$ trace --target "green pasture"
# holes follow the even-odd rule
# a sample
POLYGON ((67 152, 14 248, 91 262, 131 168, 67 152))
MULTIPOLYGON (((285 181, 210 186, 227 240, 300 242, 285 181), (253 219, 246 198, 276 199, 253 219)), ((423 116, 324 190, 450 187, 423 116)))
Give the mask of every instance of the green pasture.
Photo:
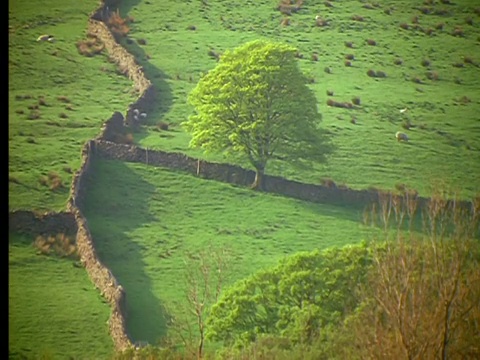
POLYGON ((9 252, 8 299, 9 303, 8 318, 9 359, 106 359, 113 355, 114 349, 113 342, 109 334, 107 322, 110 316, 111 309, 90 281, 84 268, 76 265, 74 260, 52 256, 41 255, 33 245, 34 238, 13 233, 9 233, 9 252))
POLYGON ((175 301, 183 303, 185 298, 183 294, 184 270, 183 262, 187 251, 194 253, 209 246, 219 249, 225 248, 232 252, 231 281, 243 278, 259 269, 273 265, 282 257, 300 251, 358 242, 366 236, 368 229, 361 224, 363 209, 341 207, 304 202, 297 200, 253 191, 218 182, 205 180, 191 175, 139 164, 102 160, 94 160, 92 174, 89 180, 85 212, 99 257, 117 278, 126 291, 128 312, 127 321, 128 330, 134 340, 148 340, 151 344, 166 334, 165 315, 164 307, 171 307, 175 301))
POLYGON ((234 159, 216 155, 205 156, 196 150, 188 148, 189 138, 179 125, 193 111, 187 103, 188 94, 203 74, 215 66, 216 60, 207 54, 211 50, 220 53, 257 38, 286 42, 297 46, 303 58, 299 59, 300 66, 312 81, 311 87, 317 95, 319 109, 323 116, 321 129, 330 132, 335 149, 325 164, 314 162, 308 169, 298 170, 286 163, 272 162, 267 165, 267 173, 318 184, 324 177, 356 189, 373 187, 392 189, 398 184, 405 184, 426 196, 438 185, 450 187, 462 197, 471 197, 479 191, 480 175, 480 149, 478 141, 480 134, 480 18, 472 1, 459 0, 450 5, 439 3, 429 7, 421 2, 403 1, 368 2, 356 0, 332 2, 333 7, 327 7, 324 1, 305 1, 301 9, 289 17, 291 25, 283 26, 280 22, 287 16, 280 13, 277 0, 249 1, 167 1, 157 2, 123 1, 120 8, 122 15, 134 18, 125 45, 144 67, 147 75, 158 88, 160 95, 149 114, 149 126, 134 136, 140 146, 182 152, 195 156, 223 162, 239 162, 234 159), (360 98, 358 109, 345 109, 327 106, 326 102, 330 98, 338 102, 351 102, 354 97, 360 98), (409 144, 399 143, 394 139, 396 131, 405 131, 410 138, 409 144), (367 70, 385 71, 387 78, 367 77, 367 70), (159 131, 155 125, 161 121, 171 124, 169 131, 159 131), (321 27, 315 25, 316 14, 327 20, 328 25, 321 27), (345 55, 354 55, 351 66, 345 66, 345 55), (460 36, 451 35, 458 26, 464 33, 460 36), (363 21, 352 20, 353 15, 363 16, 363 21), (367 45, 366 39, 373 39, 377 45, 367 45), (408 123, 413 125, 408 131, 401 126, 408 123), (403 22, 409 26, 408 31, 399 27, 403 22), (327 90, 335 92, 333 96, 327 96, 327 90), (346 46, 345 42, 352 42, 352 49, 346 46), (406 107, 408 111, 402 114, 399 110, 406 107), (138 40, 144 40, 146 45, 139 45, 138 40), (315 52, 319 61, 311 59, 315 52), (394 64, 397 59, 403 62, 399 65, 394 64), (328 66, 332 73, 324 72, 328 66))
POLYGON ((99 3, 95 1, 67 1, 47 0, 33 3, 25 0, 9 1, 9 104, 8 108, 9 176, 9 209, 63 210, 67 200, 73 172, 79 169, 81 159, 80 152, 84 143, 99 134, 101 126, 115 111, 123 111, 138 96, 132 92, 132 84, 125 76, 117 74, 115 65, 107 61, 106 52, 91 58, 80 55, 76 47, 77 42, 86 38, 88 16, 99 3), (37 42, 37 38, 44 33, 54 35, 55 42, 37 42), (51 189, 53 176, 59 178, 62 184, 51 189))

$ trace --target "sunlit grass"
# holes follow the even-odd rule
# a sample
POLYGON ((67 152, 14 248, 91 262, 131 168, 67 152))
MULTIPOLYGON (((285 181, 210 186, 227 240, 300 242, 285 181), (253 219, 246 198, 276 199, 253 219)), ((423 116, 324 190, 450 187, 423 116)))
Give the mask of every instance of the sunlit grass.
POLYGON ((100 258, 112 271, 126 291, 128 312, 127 327, 134 340, 147 340, 153 343, 166 334, 166 326, 162 309, 175 301, 184 302, 183 287, 184 259, 187 251, 192 252, 210 246, 214 248, 228 248, 233 254, 231 269, 234 274, 230 281, 240 279, 262 268, 273 265, 282 257, 300 251, 359 242, 367 235, 367 229, 361 224, 363 209, 351 208, 317 204, 261 193, 160 168, 149 167, 145 165, 102 160, 96 160, 93 165, 86 202, 85 215, 89 220, 89 226, 100 258))
POLYGON ((317 163, 308 170, 299 171, 284 163, 272 162, 267 165, 267 173, 318 184, 321 178, 330 178, 337 182, 358 189, 373 187, 392 189, 398 184, 405 184, 425 195, 430 194, 431 188, 441 182, 468 198, 478 193, 480 180, 480 150, 477 139, 480 135, 479 110, 480 79, 477 75, 480 58, 479 46, 480 27, 468 25, 465 19, 473 14, 474 6, 469 1, 457 1, 454 5, 436 4, 430 15, 422 14, 416 4, 408 1, 385 1, 370 9, 363 8, 364 2, 351 0, 333 4, 333 8, 326 7, 323 1, 306 1, 301 10, 290 17, 290 26, 281 26, 282 15, 276 8, 279 2, 266 0, 248 4, 232 0, 190 4, 167 0, 157 4, 140 3, 132 8, 127 1, 120 9, 137 19, 132 25, 131 37, 134 43, 125 45, 145 67, 147 75, 160 90, 160 100, 149 117, 150 127, 136 135, 136 141, 143 146, 181 152, 213 160, 235 162, 220 156, 205 156, 198 151, 188 148, 189 137, 179 125, 193 110, 187 103, 187 97, 203 73, 214 67, 217 63, 207 52, 212 49, 219 53, 253 39, 262 38, 286 42, 297 46, 303 57, 299 60, 300 66, 313 81, 311 86, 317 95, 319 111, 324 115, 320 128, 332 132, 332 141, 336 148, 326 164, 317 163), (326 106, 327 99, 351 102, 354 97, 360 98, 360 107, 357 111, 326 106), (394 133, 405 130, 411 139, 410 144, 397 143, 394 133), (367 76, 367 70, 384 71, 388 77, 378 79, 367 76), (155 126, 158 121, 169 122, 171 131, 157 131, 155 126), (319 13, 330 25, 322 27, 315 26, 315 17, 319 13), (452 31, 459 26, 464 30, 464 36, 453 36, 452 31), (354 55, 350 68, 344 65, 346 54, 354 55), (399 27, 403 22, 411 25, 409 31, 399 27), (415 15, 419 15, 417 29, 412 22, 415 15), (353 15, 363 16, 364 21, 352 20, 353 15), (414 126, 408 130, 402 128, 408 121, 414 126), (375 40, 376 46, 366 44, 367 39, 375 40), (138 38, 146 41, 145 47, 137 43, 138 38), (444 10, 448 11, 447 15, 434 15, 444 10), (318 61, 311 60, 314 53, 318 55, 318 61), (332 97, 327 96, 327 90, 335 92, 332 97), (402 115, 399 110, 406 107, 408 111, 402 115), (351 48, 345 46, 346 41, 353 43, 351 48), (327 67, 331 69, 330 75, 324 71, 327 67), (403 62, 399 65, 394 64, 397 59, 403 62), (413 82, 417 77, 422 83, 413 82), (443 28, 436 29, 443 22, 443 28), (429 36, 427 29, 433 29, 429 36), (465 66, 454 67, 459 63, 465 66))
POLYGON ((34 238, 13 233, 9 233, 9 276, 8 280, 9 314, 9 359, 38 359, 42 356, 51 359, 75 358, 80 359, 108 359, 113 353, 113 342, 108 332, 108 322, 111 309, 90 281, 84 268, 71 259, 50 255, 43 255, 33 246, 34 238))

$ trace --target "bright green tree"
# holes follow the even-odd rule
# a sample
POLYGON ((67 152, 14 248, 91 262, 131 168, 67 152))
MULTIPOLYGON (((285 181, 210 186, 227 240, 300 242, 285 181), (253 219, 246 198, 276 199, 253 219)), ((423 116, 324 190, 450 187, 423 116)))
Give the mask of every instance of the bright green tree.
POLYGON ((274 157, 300 162, 314 155, 317 161, 323 159, 328 146, 318 127, 321 117, 318 111, 316 98, 312 90, 308 87, 306 78, 299 68, 295 56, 297 49, 288 45, 260 40, 255 40, 223 54, 217 66, 202 77, 189 96, 189 102, 194 108, 194 113, 183 124, 185 128, 192 136, 190 147, 202 147, 206 151, 221 151, 233 153, 243 156, 255 168, 256 176, 252 188, 261 188, 267 162, 274 157))
POLYGON ((354 291, 357 286, 365 281, 371 259, 366 242, 361 244, 312 252, 298 253, 281 261, 277 266, 264 270, 236 283, 224 293, 213 307, 207 321, 207 338, 222 341, 227 345, 235 344, 244 346, 264 335, 284 336, 294 343, 308 343, 318 337, 324 329, 339 323, 358 306, 359 302, 354 291))

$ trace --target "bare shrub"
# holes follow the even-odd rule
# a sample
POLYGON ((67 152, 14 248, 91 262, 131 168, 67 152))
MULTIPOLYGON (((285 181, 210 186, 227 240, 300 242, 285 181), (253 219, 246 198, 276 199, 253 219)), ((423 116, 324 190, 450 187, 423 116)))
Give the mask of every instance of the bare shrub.
POLYGON ((465 35, 463 29, 461 27, 457 27, 453 29, 451 33, 452 36, 460 37, 464 37, 465 35))
POLYGON ((288 17, 284 17, 281 21, 281 25, 283 26, 287 26, 290 25, 290 18, 288 17))
POLYGON ((169 130, 169 124, 165 122, 161 121, 157 124, 157 128, 160 130, 167 131, 169 130))
POLYGON ((211 50, 208 50, 207 54, 212 58, 213 58, 218 61, 219 60, 221 55, 220 53, 215 51, 214 49, 209 49, 211 50))
POLYGON ((431 62, 427 59, 423 59, 421 63, 422 66, 427 67, 431 65, 431 62))
POLYGON ((428 28, 424 30, 424 33, 429 36, 433 35, 434 33, 434 29, 430 28, 428 28))
POLYGON ((129 21, 129 18, 122 18, 118 9, 117 8, 116 12, 113 12, 108 19, 106 23, 112 33, 117 40, 125 36, 129 33, 130 29, 128 25, 129 21))
POLYGON ((327 90, 327 96, 334 96, 334 91, 332 90, 327 90))
POLYGON ((345 57, 345 59, 350 60, 354 60, 354 58, 355 58, 353 54, 346 54, 345 57))
POLYGON ((398 58, 394 59, 394 64, 397 65, 401 65, 403 64, 403 60, 401 58, 398 58))
POLYGON ((327 20, 320 17, 317 17, 315 20, 315 25, 318 27, 324 27, 329 25, 328 21, 327 20))
POLYGON ((335 188, 337 187, 335 181, 330 178, 322 178, 321 181, 321 185, 326 187, 329 188, 335 188))
POLYGON ((76 44, 77 49, 80 54, 88 57, 92 57, 100 53, 104 50, 105 46, 102 40, 94 34, 90 33, 87 35, 87 39, 78 41, 76 44))
POLYGON ((384 228, 383 236, 374 238, 372 244, 373 266, 366 286, 360 288, 364 306, 352 321, 350 331, 353 335, 352 340, 360 358, 417 359, 467 359, 479 357, 480 332, 476 330, 480 321, 480 309, 478 302, 480 295, 480 277, 479 264, 480 248, 477 240, 479 228, 479 199, 472 199, 470 207, 461 206, 454 196, 449 199, 438 191, 421 209, 416 194, 407 190, 402 195, 380 194, 378 202, 367 217, 384 228), (423 223, 421 234, 411 230, 419 217, 423 223), (368 327, 364 324, 375 324, 368 327))
POLYGON ((367 75, 370 77, 376 77, 377 75, 376 76, 376 72, 377 71, 370 69, 367 71, 367 75))
POLYGON ((375 46, 377 45, 376 41, 373 39, 367 39, 366 42, 368 45, 375 46))
POLYGON ((356 97, 352 98, 352 103, 355 105, 360 105, 361 103, 361 99, 359 97, 356 97))
POLYGON ((299 59, 303 59, 304 57, 304 56, 301 52, 297 51, 294 55, 295 57, 299 59))
POLYGON ((27 119, 31 120, 35 120, 40 118, 41 116, 41 115, 40 111, 36 110, 33 110, 27 115, 27 119))
POLYGON ((351 61, 346 60, 344 63, 345 66, 347 67, 351 67, 352 65, 351 61))
POLYGON ((34 242, 34 246, 38 249, 41 254, 46 255, 55 255, 61 257, 66 257, 71 258, 78 259, 77 249, 74 238, 68 236, 63 233, 59 233, 54 236, 37 236, 34 242))
POLYGON ((473 65, 475 64, 473 58, 469 56, 464 56, 464 59, 463 60, 465 64, 469 64, 473 65))
POLYGON ((428 79, 433 81, 437 81, 439 78, 439 76, 437 72, 435 71, 427 71, 429 72, 425 72, 427 73, 425 74, 428 79))
POLYGON ((349 41, 347 41, 344 43, 347 48, 353 48, 353 43, 349 41))
POLYGON ((319 56, 318 53, 313 53, 311 57, 312 61, 317 61, 319 60, 319 56))
POLYGON ((410 29, 410 25, 406 23, 401 23, 399 26, 403 29, 405 30, 409 30, 410 29))
POLYGON ((48 182, 50 189, 51 190, 55 191, 55 190, 63 188, 64 186, 62 181, 61 178, 58 173, 51 171, 50 171, 47 176, 48 182))
POLYGON ((353 15, 351 18, 352 20, 362 22, 365 20, 364 17, 363 17, 359 15, 353 15))
POLYGON ((57 100, 63 103, 69 103, 72 101, 66 96, 59 96, 58 95, 57 100))
POLYGON ((63 112, 59 114, 59 117, 63 119, 67 119, 68 117, 69 116, 65 113, 63 112))

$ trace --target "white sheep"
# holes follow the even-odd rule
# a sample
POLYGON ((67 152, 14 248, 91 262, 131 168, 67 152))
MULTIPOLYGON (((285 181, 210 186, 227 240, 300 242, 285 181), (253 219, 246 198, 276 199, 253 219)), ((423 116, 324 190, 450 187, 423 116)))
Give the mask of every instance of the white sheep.
POLYGON ((404 107, 406 108, 404 108, 398 111, 400 111, 401 114, 402 112, 402 114, 407 112, 408 108, 404 107))
POLYGON ((398 142, 399 141, 404 141, 408 142, 409 140, 408 136, 406 136, 408 135, 399 131, 397 132, 396 132, 395 136, 398 142))
POLYGON ((133 109, 133 112, 135 116, 138 116, 140 112, 139 111, 138 109, 133 109))
POLYGON ((140 117, 143 119, 145 119, 147 116, 147 114, 145 113, 140 113, 140 117))
POLYGON ((43 34, 45 35, 40 35, 37 39, 37 41, 48 41, 52 42, 54 41, 54 37, 51 35, 43 34))

